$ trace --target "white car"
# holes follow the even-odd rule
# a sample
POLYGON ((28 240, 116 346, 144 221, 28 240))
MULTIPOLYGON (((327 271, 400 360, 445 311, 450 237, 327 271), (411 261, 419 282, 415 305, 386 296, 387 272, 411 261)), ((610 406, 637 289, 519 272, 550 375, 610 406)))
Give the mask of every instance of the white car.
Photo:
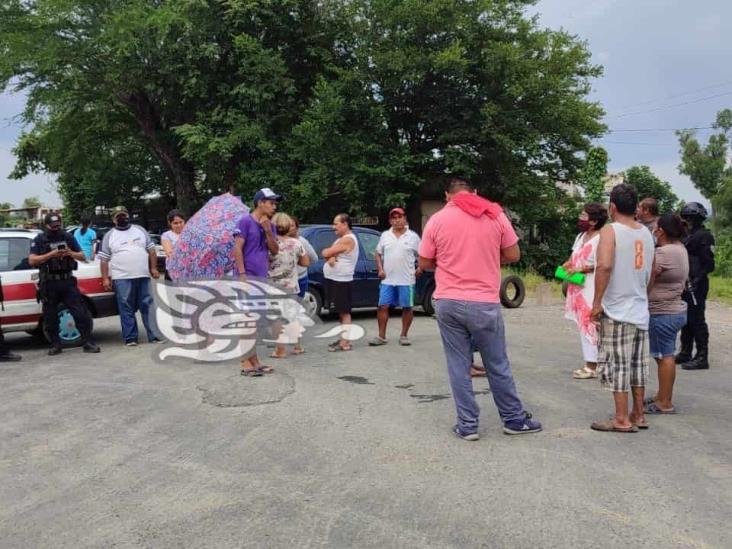
MULTIPOLYGON (((38 269, 31 268, 28 261, 32 241, 40 231, 20 229, 1 229, 0 234, 0 282, 4 301, 0 313, 0 323, 4 333, 23 331, 36 335, 43 335, 50 342, 50 336, 44 328, 41 313, 42 307, 37 298, 39 276, 38 269)), ((73 272, 92 318, 97 318, 118 315, 115 293, 105 291, 102 285, 100 265, 98 260, 94 262, 79 262, 78 270, 73 272)), ((81 336, 68 309, 61 304, 58 311, 60 322, 59 335, 62 346, 73 346, 81 343, 81 336)))

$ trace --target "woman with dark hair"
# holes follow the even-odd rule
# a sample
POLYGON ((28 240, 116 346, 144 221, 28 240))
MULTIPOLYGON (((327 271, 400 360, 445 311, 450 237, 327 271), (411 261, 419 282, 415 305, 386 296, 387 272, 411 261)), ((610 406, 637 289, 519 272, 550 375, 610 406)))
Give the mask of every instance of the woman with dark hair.
MULTIPOLYGON (((171 258, 177 241, 185 226, 185 218, 180 210, 174 209, 167 214, 167 219, 170 229, 161 235, 161 244, 167 260, 171 258)), ((166 269, 165 278, 167 280, 171 280, 166 269)))
POLYGON ((605 224, 608 218, 607 208, 601 203, 587 203, 583 208, 578 218, 577 227, 580 232, 573 245, 571 258, 562 265, 568 274, 585 273, 585 280, 584 285, 568 284, 565 311, 565 318, 575 321, 579 329, 581 345, 585 366, 573 372, 574 379, 588 379, 597 378, 597 335, 596 326, 590 317, 595 291, 595 269, 600 230, 605 224))
POLYGON ((682 241, 686 234, 686 223, 678 214, 669 213, 661 216, 658 220, 654 234, 657 244, 653 268, 649 285, 649 308, 650 314, 649 331, 650 353, 658 364, 658 391, 655 397, 647 399, 645 403, 645 414, 674 414, 675 410, 672 401, 672 396, 676 373, 675 350, 677 338, 687 319, 687 306, 682 296, 689 274, 689 261, 687 251, 682 241))
POLYGON ((95 253, 95 244, 97 241, 97 233, 90 227, 91 223, 91 219, 87 216, 81 217, 81 227, 75 230, 73 235, 75 239, 84 253, 85 259, 88 261, 93 261, 95 253))

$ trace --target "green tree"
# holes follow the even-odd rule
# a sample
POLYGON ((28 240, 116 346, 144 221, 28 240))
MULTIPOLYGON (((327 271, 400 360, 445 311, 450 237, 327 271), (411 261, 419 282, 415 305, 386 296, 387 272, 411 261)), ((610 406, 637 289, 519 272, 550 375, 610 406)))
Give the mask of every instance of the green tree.
POLYGON ((592 147, 587 154, 584 165, 581 170, 578 178, 581 185, 585 190, 585 195, 588 202, 600 202, 603 200, 604 190, 603 178, 607 175, 608 155, 606 150, 601 147, 592 147))
POLYGON ((592 64, 587 46, 568 33, 540 28, 536 19, 524 15, 530 0, 354 0, 255 2, 236 0, 185 0, 178 2, 148 2, 144 0, 98 3, 75 0, 6 0, 0 7, 0 86, 28 91, 29 103, 24 116, 30 131, 19 141, 17 174, 40 170, 56 172, 67 207, 85 207, 107 196, 132 196, 148 188, 157 190, 188 211, 209 194, 236 186, 245 196, 266 183, 285 191, 290 209, 304 216, 329 215, 336 210, 371 213, 396 203, 414 208, 425 192, 438 189, 447 174, 460 172, 472 177, 483 193, 516 211, 527 229, 555 216, 564 198, 554 182, 576 177, 592 139, 604 131, 601 106, 587 100, 591 79, 601 75, 601 68, 592 64))
POLYGON ((732 176, 732 169, 727 164, 728 149, 730 142, 730 131, 732 127, 732 110, 726 109, 718 112, 714 127, 718 132, 710 136, 706 145, 702 145, 697 139, 695 130, 684 130, 677 132, 681 149, 681 163, 679 167, 680 173, 688 175, 695 186, 703 196, 711 201, 713 205, 718 194, 727 180, 732 176))
POLYGON ((38 208, 42 206, 41 200, 36 196, 32 196, 24 199, 21 208, 38 208))
POLYGON ((671 212, 677 210, 679 205, 679 200, 673 191, 669 183, 662 180, 654 174, 648 166, 633 166, 625 171, 625 176, 626 182, 634 186, 637 190, 639 199, 650 197, 656 199, 659 204, 659 210, 661 214, 671 212))

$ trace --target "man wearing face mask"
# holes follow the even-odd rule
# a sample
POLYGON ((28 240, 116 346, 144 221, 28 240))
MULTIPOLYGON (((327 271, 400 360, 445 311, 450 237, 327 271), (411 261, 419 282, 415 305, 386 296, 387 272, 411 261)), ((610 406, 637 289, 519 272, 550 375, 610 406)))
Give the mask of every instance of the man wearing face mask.
POLYGON ((711 232, 702 225, 707 217, 707 212, 703 205, 696 202, 689 202, 681 209, 681 216, 690 225, 690 233, 685 242, 689 260, 689 283, 683 297, 687 304, 687 323, 681 333, 681 352, 676 357, 676 363, 686 370, 700 370, 709 368, 708 355, 709 330, 705 318, 705 308, 709 285, 708 275, 715 270, 714 252, 713 254, 714 238, 711 232), (692 351, 695 342, 697 354, 692 358, 692 351))
POLYGON ((151 292, 150 277, 157 279, 159 275, 157 268, 157 257, 154 243, 145 229, 137 225, 131 224, 128 210, 122 206, 117 206, 112 213, 114 228, 105 234, 98 256, 101 261, 102 284, 107 291, 114 289, 116 295, 124 341, 128 347, 138 346, 138 334, 136 312, 140 311, 149 343, 156 343, 161 341, 154 328, 152 318, 154 302, 151 292))
POLYGON ((84 261, 85 257, 74 237, 62 229, 61 217, 57 214, 48 214, 45 218, 45 231, 37 236, 32 243, 29 259, 30 267, 39 267, 39 296, 42 302, 43 321, 48 333, 52 335, 51 347, 48 354, 52 356, 62 353, 62 347, 59 337, 59 327, 58 306, 63 303, 70 311, 84 342, 83 347, 84 352, 97 353, 101 350, 91 339, 91 319, 72 272, 77 268, 77 261, 84 261))

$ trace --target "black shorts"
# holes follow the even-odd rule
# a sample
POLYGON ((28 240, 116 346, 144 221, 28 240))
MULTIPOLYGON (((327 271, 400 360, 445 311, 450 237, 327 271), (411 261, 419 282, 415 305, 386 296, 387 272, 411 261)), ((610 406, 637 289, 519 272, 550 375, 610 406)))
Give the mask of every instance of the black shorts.
POLYGON ((352 306, 352 290, 353 282, 343 282, 325 279, 325 304, 329 311, 341 314, 346 314, 351 312, 352 306))

